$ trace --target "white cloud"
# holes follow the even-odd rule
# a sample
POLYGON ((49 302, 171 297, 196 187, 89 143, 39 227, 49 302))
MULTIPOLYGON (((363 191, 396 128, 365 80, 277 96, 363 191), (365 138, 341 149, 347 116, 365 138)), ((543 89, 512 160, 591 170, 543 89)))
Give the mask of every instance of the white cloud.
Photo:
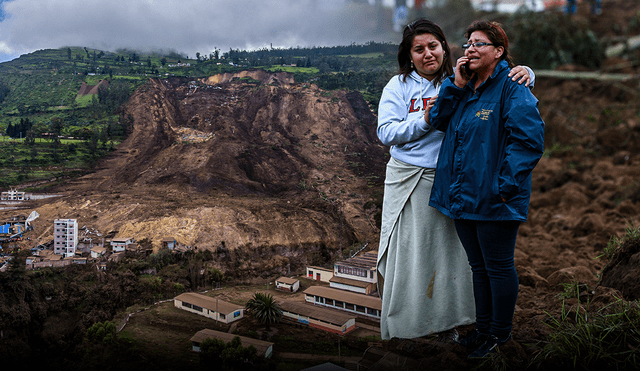
POLYGON ((1 41, 0 42, 0 54, 11 54, 13 51, 5 42, 1 41))
POLYGON ((390 31, 378 8, 370 5, 347 0, 112 0, 13 0, 3 4, 6 17, 0 24, 0 48, 5 48, 6 52, 32 50, 70 46, 84 46, 108 50, 123 48, 143 50, 172 50, 185 53, 192 57, 198 52, 205 54, 212 52, 216 47, 224 52, 230 48, 243 49, 266 47, 293 47, 345 45, 370 41, 394 41, 395 37, 390 31))

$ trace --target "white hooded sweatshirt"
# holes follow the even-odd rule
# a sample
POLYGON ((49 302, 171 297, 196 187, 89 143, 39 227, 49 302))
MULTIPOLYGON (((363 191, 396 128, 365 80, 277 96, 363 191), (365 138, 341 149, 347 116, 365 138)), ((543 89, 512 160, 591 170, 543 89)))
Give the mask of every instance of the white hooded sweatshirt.
POLYGON ((434 129, 424 120, 424 108, 429 100, 437 95, 439 86, 435 86, 428 80, 420 76, 417 72, 413 71, 404 82, 402 75, 396 75, 388 82, 383 91, 379 105, 377 133, 379 138, 384 145, 391 146, 390 151, 391 156, 405 163, 424 168, 436 168, 439 150, 444 136, 443 132, 434 129))

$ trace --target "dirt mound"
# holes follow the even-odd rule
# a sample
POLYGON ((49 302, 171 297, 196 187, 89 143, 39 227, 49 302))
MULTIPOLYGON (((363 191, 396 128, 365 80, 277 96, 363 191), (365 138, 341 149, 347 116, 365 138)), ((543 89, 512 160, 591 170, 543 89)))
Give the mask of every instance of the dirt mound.
POLYGON ((271 73, 261 70, 249 70, 236 73, 225 73, 211 76, 201 81, 210 85, 230 82, 236 79, 253 79, 265 84, 293 84, 294 82, 293 75, 283 72, 271 73))
MULTIPOLYGON (((322 264, 341 250, 357 243, 375 242, 379 234, 374 217, 380 210, 376 206, 384 171, 386 149, 377 141, 375 117, 359 93, 327 92, 307 84, 294 84, 291 75, 249 71, 234 75, 216 76, 198 81, 186 79, 153 80, 133 94, 123 117, 133 122, 132 134, 118 148, 114 155, 98 165, 99 170, 63 186, 64 196, 51 205, 42 206, 39 224, 48 225, 56 217, 76 218, 100 231, 120 237, 149 238, 157 249, 163 237, 175 237, 180 243, 214 251, 238 250, 237 254, 270 264, 266 271, 258 264, 245 267, 250 277, 285 273, 289 269, 300 272, 307 263, 322 264)), ((50 238, 51 228, 39 232, 40 239, 50 238)), ((243 271, 233 268, 239 276, 243 271)))

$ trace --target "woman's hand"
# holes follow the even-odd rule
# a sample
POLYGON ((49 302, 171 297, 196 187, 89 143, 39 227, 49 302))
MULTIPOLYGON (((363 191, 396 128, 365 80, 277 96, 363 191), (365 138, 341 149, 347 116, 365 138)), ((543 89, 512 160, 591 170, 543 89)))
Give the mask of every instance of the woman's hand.
POLYGON ((455 73, 455 78, 454 82, 457 87, 462 88, 470 81, 474 73, 472 72, 467 75, 467 73, 464 66, 469 62, 469 57, 463 56, 456 61, 456 65, 454 69, 455 73))
POLYGON ((524 83, 526 87, 528 87, 531 81, 531 77, 529 74, 529 72, 525 67, 521 66, 517 66, 513 68, 512 68, 508 76, 512 78, 512 81, 517 81, 519 85, 520 84, 524 83))
POLYGON ((436 101, 437 95, 433 97, 431 97, 427 102, 427 106, 426 104, 424 118, 426 123, 429 124, 430 124, 429 115, 430 110, 432 109, 436 101))

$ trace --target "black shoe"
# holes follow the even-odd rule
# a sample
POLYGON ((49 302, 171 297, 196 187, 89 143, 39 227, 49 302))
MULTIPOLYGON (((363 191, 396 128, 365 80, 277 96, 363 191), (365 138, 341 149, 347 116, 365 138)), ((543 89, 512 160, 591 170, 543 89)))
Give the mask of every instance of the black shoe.
POLYGON ((469 334, 464 337, 460 338, 457 343, 463 346, 468 350, 471 351, 475 350, 485 342, 490 335, 483 334, 478 332, 474 329, 469 334))
POLYGON ((489 358, 493 354, 498 351, 498 347, 506 343, 511 337, 509 334, 505 339, 499 339, 493 335, 488 335, 485 341, 474 351, 467 357, 470 359, 478 359, 489 358))

